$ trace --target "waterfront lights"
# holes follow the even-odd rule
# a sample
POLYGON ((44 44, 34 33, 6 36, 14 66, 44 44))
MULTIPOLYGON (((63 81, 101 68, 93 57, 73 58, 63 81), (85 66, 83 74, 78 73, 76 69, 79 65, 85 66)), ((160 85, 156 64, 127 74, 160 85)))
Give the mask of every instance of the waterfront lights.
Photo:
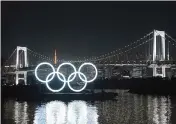
POLYGON ((80 92, 86 88, 87 84, 88 83, 93 82, 97 77, 98 73, 97 69, 95 65, 91 63, 84 63, 79 67, 78 72, 76 68, 73 64, 66 62, 68 63, 63 63, 59 65, 56 71, 55 72, 55 68, 50 63, 46 62, 43 62, 39 64, 35 69, 35 76, 37 80, 43 83, 46 83, 47 88, 51 91, 54 92, 59 92, 63 90, 66 84, 68 84, 68 86, 72 91, 76 92, 80 92), (46 78, 46 80, 43 80, 38 77, 38 73, 37 72, 39 67, 43 65, 49 65, 52 69, 53 73, 52 71, 46 78), (95 70, 95 75, 91 80, 87 80, 87 78, 84 73, 81 72, 81 69, 85 66, 87 65, 92 66, 95 70), (56 74, 58 78, 62 83, 63 81, 63 83, 62 87, 56 90, 52 89, 49 85, 48 83, 52 80, 53 80, 53 79, 56 74), (75 89, 70 85, 70 81, 71 82, 75 79, 77 75, 79 76, 80 80, 84 82, 84 86, 80 89, 75 89), (68 78, 67 80, 65 76, 65 75, 60 72, 59 72, 61 67, 65 65, 68 65, 72 67, 74 71, 74 72, 69 75, 68 78))

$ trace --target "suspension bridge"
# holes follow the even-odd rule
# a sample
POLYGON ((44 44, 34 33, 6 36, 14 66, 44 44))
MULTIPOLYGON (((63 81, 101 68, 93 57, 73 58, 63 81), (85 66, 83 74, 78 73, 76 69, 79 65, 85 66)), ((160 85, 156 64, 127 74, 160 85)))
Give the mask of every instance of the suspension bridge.
POLYGON ((27 77, 29 72, 34 72, 35 67, 41 62, 48 62, 54 64, 58 64, 65 62, 80 64, 86 62, 90 62, 95 64, 98 69, 99 76, 106 77, 110 78, 119 74, 118 69, 121 68, 132 68, 133 71, 143 69, 139 72, 143 72, 146 68, 152 70, 152 74, 151 76, 155 77, 159 76, 163 78, 168 76, 168 73, 173 73, 176 68, 176 40, 174 39, 164 31, 154 30, 144 36, 138 40, 127 45, 120 49, 115 50, 111 52, 95 57, 91 57, 82 59, 72 60, 57 60, 44 55, 34 51, 26 47, 17 46, 17 48, 15 49, 2 67, 2 75, 13 75, 13 78, 16 85, 19 83, 19 80, 24 80, 24 83, 27 84, 27 77), (24 75, 20 78, 19 75, 24 75))

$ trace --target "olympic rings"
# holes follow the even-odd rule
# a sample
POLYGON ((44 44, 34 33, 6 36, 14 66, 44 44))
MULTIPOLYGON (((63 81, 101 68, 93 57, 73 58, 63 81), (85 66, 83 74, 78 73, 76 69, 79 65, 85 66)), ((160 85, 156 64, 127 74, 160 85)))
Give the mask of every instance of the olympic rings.
MULTIPOLYGON (((44 81, 39 78, 37 72, 38 68, 42 65, 49 65, 52 69, 54 73, 55 71, 55 70, 53 66, 49 63, 45 62, 42 63, 39 64, 39 66, 38 64, 35 70, 35 75, 38 81, 39 80, 41 82, 46 83, 48 81, 44 81)), ((52 80, 54 78, 55 74, 55 72, 52 77, 48 82, 52 80)))
MULTIPOLYGON (((95 65, 91 63, 84 63, 79 67, 78 72, 80 72, 83 66, 87 65, 91 65, 95 70, 95 75, 93 79, 88 81, 86 81, 89 83, 94 81, 97 77, 97 75, 98 73, 95 65)), ((80 73, 78 73, 79 77, 82 81, 86 82, 84 79, 82 79, 82 76, 81 78, 80 73)))
POLYGON ((97 69, 95 65, 91 63, 84 63, 79 67, 78 72, 75 66, 73 64, 69 63, 63 63, 59 65, 56 71, 55 72, 55 68, 50 63, 46 62, 43 62, 39 64, 35 69, 35 76, 37 80, 43 83, 46 83, 47 88, 51 91, 54 92, 59 92, 64 89, 64 88, 67 82, 69 88, 73 91, 76 92, 80 92, 86 88, 87 84, 88 83, 93 82, 97 77, 98 73, 97 69), (43 65, 49 65, 51 67, 53 72, 51 72, 51 73, 47 75, 46 80, 41 80, 38 76, 37 72, 39 67, 43 65), (81 71, 81 70, 85 65, 89 65, 92 66, 95 70, 95 75, 91 80, 87 80, 87 78, 81 71), (62 87, 56 90, 52 89, 49 85, 48 83, 54 78, 55 74, 56 74, 58 78, 62 83, 63 81, 63 83, 62 87), (59 72, 61 67, 65 65, 68 65, 72 67, 74 71, 74 72, 69 75, 67 81, 64 75, 60 72, 59 72), (75 89, 70 85, 70 81, 71 82, 76 78, 77 74, 78 74, 78 75, 80 79, 80 80, 84 82, 84 86, 80 89, 75 89))
MULTIPOLYGON (((56 72, 59 72, 60 68, 65 65, 70 65, 74 70, 75 73, 76 71, 76 69, 74 65, 70 63, 61 63, 63 64, 59 65, 59 67, 58 67, 56 72)), ((70 81, 70 82, 74 80, 76 77, 76 72, 75 74, 71 80, 70 81)), ((60 79, 63 83, 63 81, 58 74, 59 81, 60 79)))
POLYGON ((62 76, 64 80, 64 84, 63 85, 60 89, 56 90, 54 90, 51 88, 50 87, 48 83, 49 82, 48 79, 52 74, 55 75, 55 73, 53 72, 49 74, 46 79, 47 82, 46 83, 47 88, 51 91, 54 92, 58 92, 62 90, 65 86, 66 85, 66 81, 65 77, 62 73, 58 72, 55 72, 58 74, 62 76))
POLYGON ((73 72, 73 73, 69 75, 68 80, 68 82, 67 82, 70 89, 75 92, 79 92, 83 90, 84 90, 87 85, 87 78, 86 77, 82 72, 73 72), (71 80, 70 79, 71 76, 76 74, 77 73, 80 75, 81 74, 85 79, 85 81, 83 82, 85 82, 83 87, 81 89, 77 90, 72 88, 70 84, 71 80))

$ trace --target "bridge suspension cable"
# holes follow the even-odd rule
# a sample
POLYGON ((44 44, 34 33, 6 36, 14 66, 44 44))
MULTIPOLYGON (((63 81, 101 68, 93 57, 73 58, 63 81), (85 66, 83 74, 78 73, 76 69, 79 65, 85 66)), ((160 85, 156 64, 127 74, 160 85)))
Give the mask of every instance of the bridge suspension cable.
MULTIPOLYGON (((38 56, 38 58, 44 59, 43 60, 47 60, 47 61, 54 62, 54 60, 53 59, 29 49, 29 48, 27 48, 28 50, 31 51, 29 52, 31 55, 33 55, 34 57, 37 57, 38 56), (31 52, 31 53, 30 52, 31 52)), ((57 62, 63 62, 64 60, 59 60, 57 59, 57 62)))
POLYGON ((143 42, 140 44, 129 49, 121 52, 114 55, 108 56, 104 58, 98 59, 99 60, 107 59, 107 58, 119 55, 125 54, 125 53, 130 51, 136 48, 137 48, 142 45, 149 42, 149 41, 153 39, 154 38, 152 38, 148 40, 143 42))
POLYGON ((32 54, 30 55, 36 56, 34 57, 39 56, 39 58, 40 58, 50 61, 54 61, 52 59, 46 56, 31 50, 28 48, 26 48, 30 51, 29 54, 31 51, 32 54))
POLYGON ((167 36, 171 39, 172 39, 172 41, 176 42, 176 40, 166 33, 167 36))
POLYGON ((15 53, 17 49, 15 49, 6 61, 5 64, 7 64, 14 54, 15 53))
POLYGON ((118 53, 121 52, 126 49, 134 45, 139 43, 143 40, 148 37, 150 37, 151 34, 153 34, 153 31, 149 33, 144 36, 138 40, 129 44, 130 45, 127 45, 120 49, 117 49, 111 52, 98 56, 94 57, 90 57, 86 59, 84 56, 84 59, 81 60, 79 59, 75 61, 76 60, 72 60, 69 62, 78 62, 93 61, 97 61, 109 58, 110 57, 115 55, 113 54, 117 54, 118 51, 118 53))
MULTIPOLYGON (((152 31, 136 41, 129 44, 120 49, 117 49, 111 52, 98 56, 95 57, 95 56, 87 58, 87 60, 84 56, 84 59, 81 60, 79 57, 78 60, 74 61, 74 60, 67 61, 63 60, 56 60, 59 62, 82 62, 89 61, 96 62, 103 61, 103 60, 111 62, 112 61, 122 61, 126 60, 128 61, 132 59, 129 57, 134 57, 132 52, 131 52, 132 50, 136 51, 135 49, 139 47, 142 48, 139 46, 143 46, 143 45, 148 43, 148 47, 144 46, 142 53, 138 52, 138 51, 136 52, 135 59, 139 59, 139 57, 144 55, 144 57, 149 61, 152 55, 152 42, 150 42, 153 38, 153 34, 154 32, 152 31), (148 56, 148 59, 147 58, 148 56)), ((167 34, 165 33, 166 34, 164 38, 165 38, 167 43, 166 44, 167 48, 168 59, 169 57, 169 50, 170 52, 172 48, 170 47, 172 46, 176 47, 176 40, 167 34)), ((29 54, 30 54, 34 57, 52 62, 53 62, 53 59, 41 54, 27 48, 29 54)), ((7 63, 14 55, 14 53, 18 50, 16 49, 15 49, 10 56, 6 61, 5 63, 7 63)), ((18 55, 22 58, 24 57, 21 57, 23 52, 18 55)), ((163 37, 162 35, 161 37, 163 37)), ((29 57, 28 58, 29 60, 29 57)))
MULTIPOLYGON (((127 52, 135 48, 136 48, 141 45, 148 42, 149 41, 145 41, 140 44, 136 46, 131 46, 137 43, 139 43, 146 38, 150 36, 153 32, 151 32, 149 33, 143 37, 138 40, 134 42, 129 45, 127 45, 121 49, 118 49, 110 53, 102 55, 98 57, 96 57, 96 60, 90 60, 92 61, 96 61, 106 59, 113 56, 122 54, 127 52), (130 49, 126 50, 125 49, 130 48, 128 47, 132 47, 130 49), (123 51, 124 49, 125 51, 123 51), (118 54, 117 52, 118 50, 118 54)), ((148 39, 150 40, 153 38, 148 39)))

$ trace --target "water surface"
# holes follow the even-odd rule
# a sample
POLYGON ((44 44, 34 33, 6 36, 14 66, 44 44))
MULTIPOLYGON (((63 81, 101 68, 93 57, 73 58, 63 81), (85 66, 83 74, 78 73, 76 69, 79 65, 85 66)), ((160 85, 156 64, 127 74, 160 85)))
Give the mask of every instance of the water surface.
POLYGON ((176 124, 176 120, 175 119, 176 115, 176 111, 175 107, 176 103, 174 98, 169 96, 160 96, 140 95, 123 92, 120 92, 119 96, 117 96, 116 100, 109 100, 99 101, 101 100, 93 101, 75 100, 67 102, 61 100, 45 101, 20 101, 12 99, 5 100, 2 106, 2 124, 176 124))

